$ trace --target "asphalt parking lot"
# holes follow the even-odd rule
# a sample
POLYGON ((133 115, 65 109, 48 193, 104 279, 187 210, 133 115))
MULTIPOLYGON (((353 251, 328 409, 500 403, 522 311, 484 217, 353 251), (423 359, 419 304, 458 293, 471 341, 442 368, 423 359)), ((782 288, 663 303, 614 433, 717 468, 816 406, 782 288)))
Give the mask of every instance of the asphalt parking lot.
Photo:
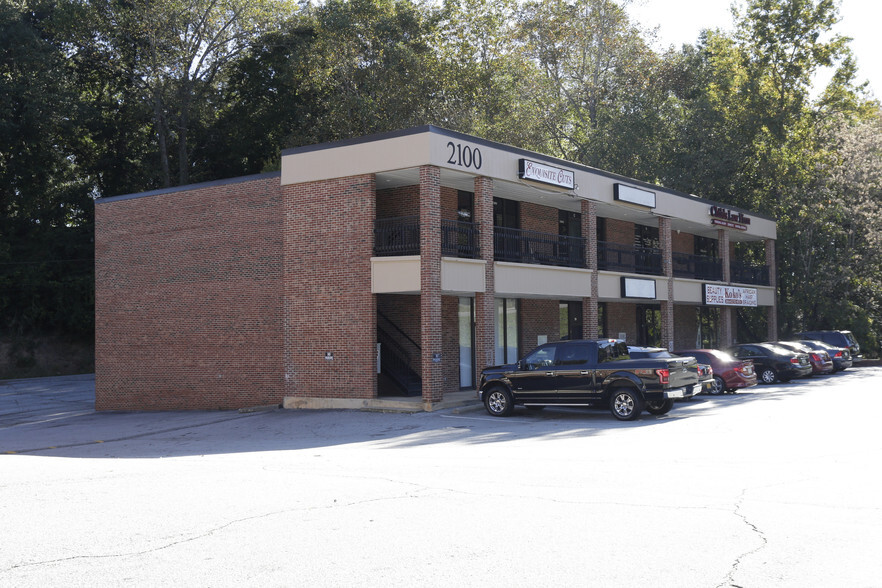
POLYGON ((878 550, 882 543, 882 481, 878 471, 882 441, 877 408, 882 368, 873 367, 787 384, 757 387, 735 395, 701 397, 679 404, 670 414, 622 424, 602 410, 548 409, 537 413, 522 411, 507 419, 491 418, 479 407, 412 414, 324 411, 94 413, 92 376, 0 382, 0 586, 447 586, 458 584, 489 586, 882 586, 878 550))

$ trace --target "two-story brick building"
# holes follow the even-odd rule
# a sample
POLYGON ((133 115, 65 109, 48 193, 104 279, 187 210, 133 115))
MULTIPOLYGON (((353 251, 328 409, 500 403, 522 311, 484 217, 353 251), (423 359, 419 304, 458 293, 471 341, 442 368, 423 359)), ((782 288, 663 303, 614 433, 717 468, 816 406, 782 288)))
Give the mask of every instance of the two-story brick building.
POLYGON ((379 398, 420 394, 428 409, 452 391, 473 388, 483 366, 513 361, 538 344, 563 338, 624 337, 630 342, 668 347, 723 346, 736 340, 736 312, 764 313, 770 339, 776 339, 774 221, 753 213, 573 163, 429 126, 345 141, 283 151, 280 172, 103 199, 96 203, 96 405, 98 409, 226 409, 265 404, 309 406, 309 400, 324 399, 322 406, 369 404, 379 398))

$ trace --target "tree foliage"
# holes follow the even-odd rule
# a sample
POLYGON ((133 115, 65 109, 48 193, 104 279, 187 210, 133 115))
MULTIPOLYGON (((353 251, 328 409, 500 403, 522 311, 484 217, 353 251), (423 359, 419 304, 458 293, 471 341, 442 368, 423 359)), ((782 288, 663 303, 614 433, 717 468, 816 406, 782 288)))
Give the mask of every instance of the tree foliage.
MULTIPOLYGON (((641 30, 627 18, 626 0, 444 0, 330 0, 316 3, 267 0, 0 0, 0 309, 4 330, 57 330, 89 336, 91 329, 92 198, 253 173, 278 167, 280 149, 431 123, 553 155, 771 215, 778 221, 780 320, 783 333, 804 328, 849 326, 871 345, 881 335, 882 249, 880 220, 880 107, 856 79, 857 64, 846 39, 833 34, 838 15, 835 0, 743 0, 733 12, 734 34, 705 30, 695 43, 658 52, 652 46, 652 33, 641 30), (810 84, 817 69, 835 67, 832 81, 814 100, 810 84)), ((761 251, 743 253, 761 263, 761 251)))

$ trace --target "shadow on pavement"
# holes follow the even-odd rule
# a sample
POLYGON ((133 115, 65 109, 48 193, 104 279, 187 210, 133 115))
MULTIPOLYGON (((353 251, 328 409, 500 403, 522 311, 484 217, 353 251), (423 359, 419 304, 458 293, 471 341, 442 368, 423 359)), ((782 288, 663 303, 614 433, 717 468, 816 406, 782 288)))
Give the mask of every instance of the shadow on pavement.
POLYGON ((301 411, 280 409, 249 413, 214 411, 146 412, 94 412, 94 377, 90 375, 0 382, 0 454, 77 458, 158 458, 274 451, 295 451, 352 444, 371 444, 380 449, 451 443, 479 445, 529 438, 588 438, 626 429, 663 426, 699 416, 722 406, 777 400, 825 386, 825 382, 847 379, 858 385, 862 379, 882 376, 882 368, 870 368, 769 386, 760 385, 734 394, 698 397, 679 403, 665 416, 644 415, 634 422, 617 422, 606 410, 550 407, 540 411, 518 408, 511 418, 489 417, 480 406, 427 413, 385 413, 335 410, 301 411))

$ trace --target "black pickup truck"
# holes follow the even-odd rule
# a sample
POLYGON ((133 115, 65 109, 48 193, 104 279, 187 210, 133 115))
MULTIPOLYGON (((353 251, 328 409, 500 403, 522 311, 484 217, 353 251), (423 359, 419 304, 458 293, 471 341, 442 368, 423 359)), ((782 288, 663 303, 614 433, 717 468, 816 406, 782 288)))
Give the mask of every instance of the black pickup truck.
POLYGON ((632 359, 627 344, 620 339, 562 341, 541 345, 515 364, 487 367, 481 374, 479 396, 489 414, 496 416, 510 416, 516 404, 530 407, 555 406, 607 406, 618 420, 634 420, 645 409, 652 414, 666 414, 672 407, 675 399, 687 398, 700 392, 697 360, 691 357, 649 358, 632 359))

